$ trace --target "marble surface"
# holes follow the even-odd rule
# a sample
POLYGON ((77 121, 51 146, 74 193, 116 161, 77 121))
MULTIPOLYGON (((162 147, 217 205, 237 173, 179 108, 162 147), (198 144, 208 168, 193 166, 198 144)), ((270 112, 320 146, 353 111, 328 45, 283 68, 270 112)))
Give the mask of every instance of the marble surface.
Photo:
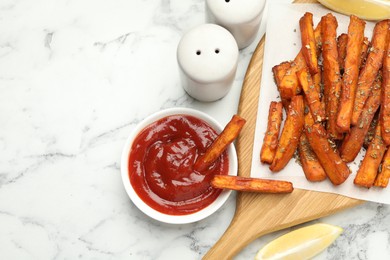
MULTIPOLYGON (((236 110, 244 74, 256 43, 241 51, 236 79, 232 89, 226 97, 218 102, 205 104, 194 101, 181 88, 176 59, 176 46, 185 31, 205 21, 204 0, 183 1, 179 0, 119 0, 115 1, 91 0, 78 1, 74 0, 2 0, 0 4, 0 248, 0 259, 200 259, 220 237, 228 225, 234 213, 235 195, 231 196, 222 209, 212 216, 194 224, 173 226, 159 223, 145 216, 131 203, 122 185, 119 171, 121 149, 128 135, 138 122, 151 113, 165 108, 178 106, 191 107, 207 112, 225 124, 236 110)), ((367 204, 315 221, 338 225, 346 229, 340 238, 316 259, 390 259, 390 206, 372 203, 367 204)), ((286 230, 257 239, 238 255, 236 259, 251 259, 259 248, 286 230)))

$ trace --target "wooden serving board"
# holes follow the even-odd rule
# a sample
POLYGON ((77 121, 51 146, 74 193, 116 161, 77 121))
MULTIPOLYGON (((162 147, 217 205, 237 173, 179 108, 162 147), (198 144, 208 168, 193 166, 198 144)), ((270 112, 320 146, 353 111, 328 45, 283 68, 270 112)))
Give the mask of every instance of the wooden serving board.
MULTIPOLYGON (((203 259, 224 259, 231 259, 248 244, 259 237, 266 234, 329 215, 342 210, 363 203, 362 201, 335 194, 295 189, 292 194, 282 195, 261 194, 240 192, 237 196, 236 210, 232 222, 220 239, 208 252, 203 259)), ((247 122, 238 139, 236 145, 238 156, 239 166, 238 175, 248 177, 250 176, 254 136, 255 130, 263 60, 265 36, 259 43, 252 57, 246 73, 242 89, 238 112, 238 114, 247 120, 247 122)), ((314 3, 317 1, 311 0, 301 1, 294 1, 300 3, 314 3)))

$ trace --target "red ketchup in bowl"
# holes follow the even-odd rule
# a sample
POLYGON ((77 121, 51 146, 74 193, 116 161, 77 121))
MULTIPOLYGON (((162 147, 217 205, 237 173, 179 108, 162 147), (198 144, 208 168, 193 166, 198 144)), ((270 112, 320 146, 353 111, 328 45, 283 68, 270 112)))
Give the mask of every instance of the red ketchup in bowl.
POLYGON ((212 203, 220 194, 222 190, 211 187, 210 182, 215 174, 228 174, 229 168, 229 163, 227 151, 222 154, 219 159, 206 170, 201 173, 193 169, 194 164, 198 157, 203 154, 217 136, 216 132, 209 124, 202 120, 189 115, 172 115, 158 120, 144 128, 137 136, 132 145, 128 165, 130 183, 137 194, 147 205, 160 212, 171 215, 185 215, 199 211, 212 203))

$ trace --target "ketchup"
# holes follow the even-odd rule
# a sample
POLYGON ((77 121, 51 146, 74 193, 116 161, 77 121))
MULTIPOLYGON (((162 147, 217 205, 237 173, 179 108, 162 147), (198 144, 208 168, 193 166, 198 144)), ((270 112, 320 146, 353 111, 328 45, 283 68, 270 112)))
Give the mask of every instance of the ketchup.
POLYGON ((228 155, 226 151, 207 169, 200 173, 193 169, 194 164, 198 157, 203 154, 217 136, 216 132, 209 124, 195 117, 186 115, 173 115, 161 119, 149 125, 140 132, 132 144, 128 166, 130 181, 135 191, 144 202, 157 211, 172 215, 182 215, 194 213, 208 206, 219 196, 222 190, 213 188, 209 183, 215 174, 227 174, 229 167, 228 155))

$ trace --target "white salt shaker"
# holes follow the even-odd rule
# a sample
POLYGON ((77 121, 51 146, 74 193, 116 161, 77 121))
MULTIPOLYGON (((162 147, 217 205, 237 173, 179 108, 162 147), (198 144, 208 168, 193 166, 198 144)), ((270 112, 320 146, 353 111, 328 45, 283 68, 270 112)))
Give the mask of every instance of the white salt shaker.
POLYGON ((180 70, 183 87, 189 95, 198 100, 206 102, 214 101, 223 97, 229 92, 235 77, 238 61, 238 47, 236 41, 229 31, 219 25, 211 24, 203 24, 185 33, 178 46, 177 53, 177 58, 180 70))
POLYGON ((206 0, 206 7, 207 21, 213 23, 219 24, 229 30, 235 38, 238 44, 239 49, 242 49, 250 45, 253 41, 259 29, 263 11, 265 4, 265 0, 206 0))

